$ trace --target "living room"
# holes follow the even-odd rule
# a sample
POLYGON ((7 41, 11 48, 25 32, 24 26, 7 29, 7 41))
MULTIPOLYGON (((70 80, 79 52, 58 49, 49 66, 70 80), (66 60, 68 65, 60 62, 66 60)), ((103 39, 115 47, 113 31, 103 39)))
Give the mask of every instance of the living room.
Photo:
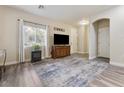
POLYGON ((97 5, 79 5, 75 6, 71 5, 61 5, 57 6, 53 5, 5 5, 0 7, 0 13, 1 11, 0 20, 0 48, 4 55, 1 54, 0 62, 1 64, 1 77, 0 86, 3 87, 36 87, 94 87, 104 86, 102 87, 120 86, 124 86, 124 82, 122 82, 124 77, 123 73, 124 69, 123 56, 124 51, 122 50, 124 46, 123 43, 123 31, 124 27, 120 24, 123 24, 123 14, 124 6, 112 5, 105 5, 101 6, 97 5), (118 77, 120 79, 115 79, 118 77))

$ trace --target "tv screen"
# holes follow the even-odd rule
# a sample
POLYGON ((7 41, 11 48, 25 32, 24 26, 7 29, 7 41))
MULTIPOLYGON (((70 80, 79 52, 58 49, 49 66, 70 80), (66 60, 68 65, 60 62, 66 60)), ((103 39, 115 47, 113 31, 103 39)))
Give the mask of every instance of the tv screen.
POLYGON ((69 44, 69 35, 66 35, 54 34, 54 44, 69 44))

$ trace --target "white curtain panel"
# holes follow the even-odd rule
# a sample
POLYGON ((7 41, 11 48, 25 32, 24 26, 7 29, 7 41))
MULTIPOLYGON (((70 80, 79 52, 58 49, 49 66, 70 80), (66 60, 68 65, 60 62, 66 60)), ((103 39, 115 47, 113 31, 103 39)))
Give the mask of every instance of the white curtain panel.
POLYGON ((24 57, 24 38, 22 37, 24 37, 23 33, 24 35, 23 31, 23 27, 24 23, 23 19, 19 19, 19 62, 24 62, 25 57, 24 59, 25 55, 24 57))

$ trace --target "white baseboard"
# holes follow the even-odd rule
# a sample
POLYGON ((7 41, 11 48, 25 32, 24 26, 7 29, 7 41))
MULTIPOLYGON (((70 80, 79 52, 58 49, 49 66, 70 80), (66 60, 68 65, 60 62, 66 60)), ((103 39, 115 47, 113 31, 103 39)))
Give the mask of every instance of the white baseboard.
POLYGON ((72 51, 74 52, 70 52, 70 54, 78 53, 78 51, 72 51))
POLYGON ((19 63, 18 61, 9 61, 8 63, 7 61, 5 65, 11 65, 19 63))
POLYGON ((31 59, 26 59, 25 62, 27 62, 31 61, 31 59))
POLYGON ((88 54, 88 52, 79 52, 79 51, 76 53, 84 54, 88 54))
POLYGON ((89 57, 89 60, 95 59, 97 57, 95 56, 91 56, 93 57, 89 57))
POLYGON ((51 58, 53 56, 47 56, 49 57, 44 57, 47 58, 51 58))
MULTIPOLYGON (((8 61, 8 63, 7 61, 5 65, 11 65, 18 64, 20 62, 18 61, 8 61)), ((30 59, 26 59, 25 62, 30 62, 32 60, 30 59)), ((51 56, 47 56, 49 57, 42 57, 42 59, 49 58, 51 58, 51 56)))
POLYGON ((115 66, 124 67, 124 63, 116 62, 110 61, 110 64, 115 66))
MULTIPOLYGON (((26 59, 25 62, 30 62, 32 60, 30 59, 26 59)), ((49 58, 51 58, 51 56, 47 56, 49 57, 42 57, 42 59, 49 58)))

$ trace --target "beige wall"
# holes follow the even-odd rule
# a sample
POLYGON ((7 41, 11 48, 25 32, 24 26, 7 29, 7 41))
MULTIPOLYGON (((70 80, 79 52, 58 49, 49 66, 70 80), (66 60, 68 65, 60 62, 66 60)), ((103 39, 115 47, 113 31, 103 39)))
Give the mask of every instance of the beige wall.
POLYGON ((90 25, 90 34, 89 38, 90 36, 89 40, 90 38, 89 42, 90 41, 89 45, 90 43, 89 47, 90 51, 89 50, 90 54, 89 52, 90 55, 90 58, 94 58, 92 57, 96 56, 94 49, 95 49, 95 43, 94 30, 92 23, 97 20, 105 18, 109 18, 110 20, 110 63, 115 65, 124 66, 124 48, 123 50, 124 46, 124 25, 123 27, 124 21, 123 19, 124 15, 124 6, 120 6, 116 7, 112 9, 108 10, 98 14, 99 15, 92 16, 90 19, 91 24, 90 25))
POLYGON ((88 51, 88 45, 89 47, 88 42, 88 25, 82 25, 84 26, 80 26, 78 29, 78 52, 81 53, 88 53, 89 49, 88 51))
MULTIPOLYGON (((53 39, 53 34, 55 33, 66 34, 70 35, 71 33, 70 31, 73 26, 54 21, 43 17, 38 16, 28 13, 25 12, 20 10, 16 10, 16 9, 5 6, 0 6, 0 49, 7 49, 7 60, 8 64, 12 62, 14 62, 18 61, 18 24, 17 19, 20 18, 25 19, 23 20, 39 23, 44 24, 49 26, 48 35, 48 55, 46 56, 50 56, 51 46, 53 44, 52 37, 53 39), (53 27, 55 26, 64 28, 67 30, 64 32, 59 32, 53 31, 53 27)), ((76 28, 75 26, 74 28, 76 28)))

